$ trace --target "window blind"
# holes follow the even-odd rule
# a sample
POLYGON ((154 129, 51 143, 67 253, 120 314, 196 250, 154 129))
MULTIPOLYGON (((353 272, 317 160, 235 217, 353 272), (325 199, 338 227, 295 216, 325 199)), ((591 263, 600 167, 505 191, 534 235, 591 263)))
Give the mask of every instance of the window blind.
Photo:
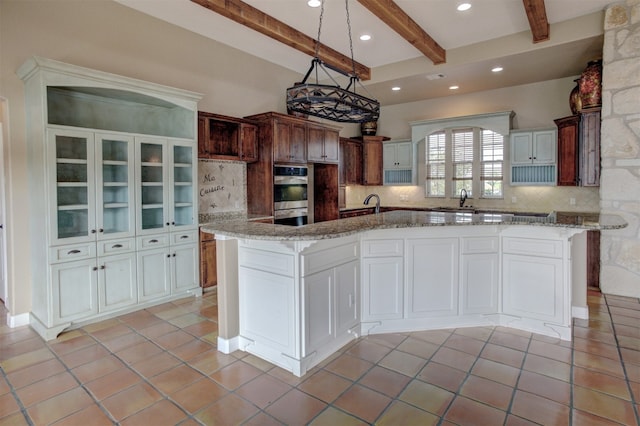
POLYGON ((481 147, 480 170, 480 178, 482 197, 502 197, 503 193, 503 171, 504 149, 504 140, 503 136, 490 130, 482 130, 480 143, 481 147))
POLYGON ((464 188, 467 192, 468 196, 472 196, 473 167, 474 151, 473 129, 463 129, 452 131, 452 139, 453 187, 453 195, 456 196, 464 188))
POLYGON ((446 151, 445 132, 438 132, 428 136, 426 142, 426 148, 425 152, 426 156, 426 188, 427 196, 445 196, 445 163, 446 151))

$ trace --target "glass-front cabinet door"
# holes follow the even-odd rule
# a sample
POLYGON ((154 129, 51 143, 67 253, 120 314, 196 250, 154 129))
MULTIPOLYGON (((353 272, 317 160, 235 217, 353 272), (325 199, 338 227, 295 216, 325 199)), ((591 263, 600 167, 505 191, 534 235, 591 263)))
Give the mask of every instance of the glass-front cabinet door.
POLYGON ((137 207, 137 230, 139 234, 149 234, 161 232, 169 227, 170 223, 168 214, 169 194, 167 185, 168 167, 167 145, 165 139, 139 138, 136 142, 137 174, 136 178, 139 186, 136 193, 137 207))
POLYGON ((94 134, 87 132, 59 129, 49 129, 48 134, 48 143, 47 150, 48 154, 53 161, 49 161, 49 181, 56 185, 49 193, 50 214, 52 214, 50 230, 51 234, 51 244, 55 245, 95 241, 97 230, 95 225, 94 156, 94 134))
POLYGON ((96 186, 98 239, 117 238, 135 235, 135 213, 134 204, 135 200, 134 181, 134 142, 132 137, 123 135, 97 134, 96 139, 96 186))
POLYGON ((171 141, 172 159, 172 170, 171 174, 173 188, 171 210, 171 222, 173 229, 186 226, 192 226, 196 224, 196 218, 197 212, 195 206, 197 186, 194 180, 196 161, 196 152, 193 142, 171 141))

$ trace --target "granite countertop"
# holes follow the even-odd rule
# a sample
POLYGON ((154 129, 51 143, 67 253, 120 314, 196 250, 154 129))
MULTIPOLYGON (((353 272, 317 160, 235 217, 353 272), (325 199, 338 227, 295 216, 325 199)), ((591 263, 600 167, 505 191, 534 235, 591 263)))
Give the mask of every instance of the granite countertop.
POLYGON ((316 240, 342 237, 369 230, 437 226, 502 225, 526 225, 573 228, 597 230, 625 228, 628 224, 618 215, 601 215, 597 213, 587 213, 555 212, 547 216, 534 216, 488 213, 473 214, 469 213, 417 211, 407 210, 398 210, 384 213, 367 215, 317 223, 298 227, 260 223, 241 219, 201 224, 201 229, 206 232, 237 238, 246 238, 260 240, 316 240))

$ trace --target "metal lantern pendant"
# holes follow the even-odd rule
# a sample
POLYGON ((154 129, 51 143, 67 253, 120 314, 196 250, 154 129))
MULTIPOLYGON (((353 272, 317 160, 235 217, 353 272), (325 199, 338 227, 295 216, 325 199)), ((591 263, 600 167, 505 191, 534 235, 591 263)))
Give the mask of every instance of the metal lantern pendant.
POLYGON ((353 50, 349 17, 348 0, 345 0, 347 11, 347 18, 352 65, 352 75, 322 62, 318 57, 318 53, 324 6, 324 0, 322 0, 318 38, 316 42, 316 51, 310 67, 302 81, 287 89, 287 110, 323 118, 332 121, 358 123, 375 121, 379 118, 380 106, 379 101, 357 94, 355 91, 358 84, 366 91, 360 83, 355 70, 355 62, 353 58, 353 50), (327 71, 327 67, 349 78, 349 85, 343 89, 327 71), (318 72, 320 68, 335 85, 318 84, 318 72), (315 69, 315 83, 309 83, 308 79, 315 69))

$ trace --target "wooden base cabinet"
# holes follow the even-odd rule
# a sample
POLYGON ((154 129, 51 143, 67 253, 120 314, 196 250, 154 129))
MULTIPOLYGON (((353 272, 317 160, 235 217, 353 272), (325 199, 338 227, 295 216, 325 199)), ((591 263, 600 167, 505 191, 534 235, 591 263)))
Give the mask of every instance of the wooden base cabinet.
POLYGON ((200 232, 200 286, 204 289, 211 288, 217 285, 217 255, 215 235, 201 231, 200 232))

